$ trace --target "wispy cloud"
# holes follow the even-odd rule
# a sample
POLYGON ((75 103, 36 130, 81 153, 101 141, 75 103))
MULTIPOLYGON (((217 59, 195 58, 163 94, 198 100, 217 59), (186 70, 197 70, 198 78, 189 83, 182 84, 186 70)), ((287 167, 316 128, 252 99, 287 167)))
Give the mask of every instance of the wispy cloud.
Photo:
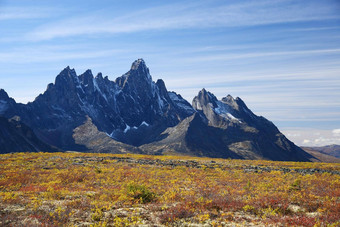
POLYGON ((130 14, 116 16, 109 12, 103 11, 91 14, 91 16, 79 16, 56 22, 46 24, 37 28, 28 35, 28 38, 32 40, 47 40, 56 38, 80 35, 102 34, 105 33, 111 34, 126 33, 155 30, 179 29, 196 28, 225 27, 246 26, 260 25, 301 21, 321 20, 339 17, 330 6, 323 4, 318 4, 317 1, 305 2, 292 2, 289 4, 284 4, 288 1, 250 1, 243 3, 216 5, 210 5, 205 2, 201 2, 186 4, 174 4, 131 12, 130 14), (205 3, 207 7, 202 7, 205 3))
POLYGON ((277 89, 286 89, 290 87, 292 88, 292 83, 293 81, 295 86, 299 83, 304 86, 304 91, 315 89, 317 90, 322 89, 333 89, 340 85, 340 81, 338 76, 340 72, 340 69, 325 69, 319 70, 307 69, 302 72, 293 73, 289 72, 285 73, 281 71, 277 73, 274 69, 272 72, 253 71, 235 72, 231 73, 225 72, 212 74, 199 72, 199 68, 197 71, 181 72, 182 76, 176 77, 170 75, 165 78, 168 86, 176 88, 183 88, 207 86, 216 86, 218 84, 226 89, 228 87, 240 90, 248 90, 253 93, 254 89, 260 90, 272 88, 278 91, 277 89), (253 86, 251 90, 249 88, 251 82, 256 82, 253 86), (269 81, 273 82, 269 84, 263 84, 269 81), (193 76, 186 76, 191 75, 193 76))
POLYGON ((240 59, 253 58, 265 57, 284 56, 310 55, 315 54, 315 55, 320 54, 338 54, 340 53, 340 49, 317 49, 315 50, 311 50, 289 51, 267 52, 242 53, 244 54, 216 54, 203 56, 193 57, 186 59, 186 61, 190 62, 205 61, 203 62, 210 61, 224 61, 240 59))
POLYGON ((15 20, 29 19, 44 18, 49 17, 54 14, 58 13, 58 9, 54 8, 55 9, 44 7, 3 7, 1 8, 0 9, 0 21, 15 20))
POLYGON ((340 137, 333 134, 331 130, 318 129, 308 128, 309 129, 303 128, 287 128, 282 130, 283 133, 290 139, 294 141, 297 145, 304 146, 323 146, 333 144, 340 144, 340 137))
POLYGON ((315 31, 332 30, 336 30, 340 29, 340 27, 338 26, 329 26, 327 27, 315 27, 301 28, 287 29, 287 31, 298 31, 302 32, 315 31))
POLYGON ((0 52, 0 63, 17 63, 21 64, 26 63, 41 63, 62 61, 74 59, 93 59, 106 57, 125 52, 129 50, 112 49, 104 50, 91 50, 73 49, 61 48, 57 46, 36 46, 38 47, 25 48, 17 49, 9 51, 4 52, 0 52))

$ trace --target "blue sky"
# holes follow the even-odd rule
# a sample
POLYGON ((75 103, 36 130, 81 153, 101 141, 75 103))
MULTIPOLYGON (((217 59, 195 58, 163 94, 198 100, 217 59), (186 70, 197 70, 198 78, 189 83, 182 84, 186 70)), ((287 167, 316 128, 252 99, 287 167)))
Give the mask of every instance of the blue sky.
POLYGON ((131 64, 135 59, 142 58, 146 61, 154 80, 161 78, 165 81, 168 89, 178 92, 189 101, 204 87, 220 98, 228 94, 241 97, 256 114, 264 116, 275 123, 288 137, 299 145, 322 145, 334 143, 340 144, 340 0, 273 1, 267 0, 245 1, 210 0, 180 1, 140 1, 128 0, 76 1, 20 0, 12 1, 0 0, 0 88, 4 88, 16 101, 25 103, 32 100, 46 89, 47 84, 53 82, 57 74, 68 65, 76 70, 79 74, 90 68, 95 74, 101 72, 112 80, 129 70, 131 64))

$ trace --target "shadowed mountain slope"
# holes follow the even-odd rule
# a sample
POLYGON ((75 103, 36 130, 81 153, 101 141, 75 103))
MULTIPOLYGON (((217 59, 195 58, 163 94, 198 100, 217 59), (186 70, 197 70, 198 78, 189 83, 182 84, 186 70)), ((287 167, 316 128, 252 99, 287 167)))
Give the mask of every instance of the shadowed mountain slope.
POLYGON ((191 105, 177 93, 168 91, 162 80, 153 81, 150 72, 143 59, 139 59, 133 62, 129 71, 114 81, 109 80, 100 73, 94 77, 90 69, 78 76, 74 69, 67 67, 56 77, 55 82, 48 85, 46 91, 38 96, 34 101, 27 104, 20 104, 11 99, 4 90, 0 90, 0 115, 8 119, 18 116, 22 122, 32 129, 38 139, 61 149, 88 152, 169 154, 173 153, 188 155, 227 158, 280 160, 293 161, 309 161, 311 156, 286 138, 277 128, 274 124, 263 117, 255 115, 240 98, 234 98, 229 95, 219 100, 211 93, 202 89, 194 99, 191 105))
POLYGON ((60 152, 60 150, 45 143, 38 139, 32 130, 27 126, 21 122, 17 119, 7 119, 3 117, 0 117, 0 154, 6 153, 19 152, 41 152, 39 151, 48 152, 60 152))

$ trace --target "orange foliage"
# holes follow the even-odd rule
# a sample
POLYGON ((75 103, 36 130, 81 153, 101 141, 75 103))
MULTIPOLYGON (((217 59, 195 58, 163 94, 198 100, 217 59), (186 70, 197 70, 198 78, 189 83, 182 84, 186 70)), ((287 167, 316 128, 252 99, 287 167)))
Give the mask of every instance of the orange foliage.
POLYGON ((64 153, 18 153, 0 155, 0 224, 16 225, 28 217, 43 225, 51 226, 70 225, 82 222, 91 222, 95 226, 133 225, 153 223, 160 224, 206 223, 215 226, 230 222, 236 223, 251 222, 265 224, 300 225, 304 226, 325 225, 338 225, 340 214, 340 175, 333 172, 340 170, 340 164, 229 160, 185 157, 163 156, 96 154, 64 153), (304 173, 300 170, 313 169, 325 170, 324 173, 304 173), (21 206, 20 211, 9 208, 13 205, 21 206))

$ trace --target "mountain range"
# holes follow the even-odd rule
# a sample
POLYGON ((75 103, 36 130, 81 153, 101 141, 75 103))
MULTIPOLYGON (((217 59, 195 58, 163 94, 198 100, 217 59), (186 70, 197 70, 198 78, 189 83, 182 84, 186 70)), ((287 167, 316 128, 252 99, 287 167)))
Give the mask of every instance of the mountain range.
POLYGON ((311 159, 313 161, 320 162, 329 162, 340 163, 340 145, 339 145, 334 144, 325 146, 317 147, 300 147, 308 153, 315 157, 311 159))
MULTIPOLYGON (((178 94, 167 89, 163 80, 153 81, 150 72, 143 59, 139 59, 133 62, 129 71, 114 81, 109 80, 100 73, 94 77, 90 69, 78 76, 74 69, 67 67, 59 73, 54 82, 48 85, 46 91, 38 96, 34 101, 26 104, 17 103, 1 88, 0 93, 0 110, 2 133, 6 127, 7 137, 23 141, 22 137, 14 137, 13 120, 29 129, 35 140, 39 140, 44 146, 35 146, 37 150, 50 151, 54 149, 68 151, 122 153, 169 154, 201 156, 223 158, 256 159, 295 161, 309 161, 312 156, 287 139, 272 122, 263 117, 255 115, 240 98, 234 98, 229 95, 219 100, 210 92, 202 89, 190 104, 178 94)), ((19 151, 7 139, 3 139, 1 153, 14 152, 19 151)), ((33 138, 24 138, 30 143, 33 138)), ((34 151, 22 146, 24 150, 34 151)))

